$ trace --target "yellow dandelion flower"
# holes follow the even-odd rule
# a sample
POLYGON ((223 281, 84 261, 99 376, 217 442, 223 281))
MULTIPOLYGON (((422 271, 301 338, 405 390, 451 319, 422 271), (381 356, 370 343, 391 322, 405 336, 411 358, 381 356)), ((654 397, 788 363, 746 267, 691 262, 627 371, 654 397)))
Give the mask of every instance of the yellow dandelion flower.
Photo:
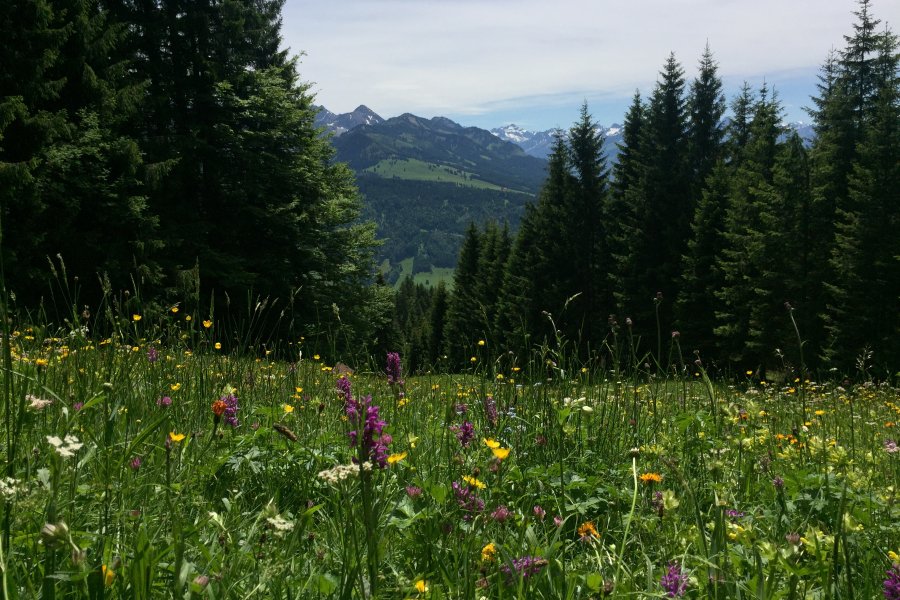
POLYGON ((599 538, 600 536, 599 532, 597 531, 593 522, 591 521, 587 521, 579 526, 577 532, 579 537, 583 540, 594 538, 599 538))
POLYGON ((476 478, 471 476, 466 475, 462 477, 463 481, 469 485, 478 489, 486 489, 486 484, 476 478))
POLYGON ((397 463, 401 461, 407 457, 407 452, 403 452, 397 453, 392 454, 387 457, 387 462, 392 465, 397 463))
POLYGON ((494 440, 495 439, 484 438, 483 441, 485 445, 492 449, 495 449, 500 447, 500 443, 494 440))
POLYGON ((481 560, 484 562, 491 562, 494 560, 497 550, 495 545, 492 541, 483 547, 481 551, 481 560))
POLYGON ((173 431, 172 430, 169 434, 169 440, 175 443, 178 443, 184 440, 186 436, 185 434, 177 433, 173 431))
POLYGON ((511 450, 508 448, 492 448, 491 450, 494 455, 498 460, 502 460, 506 459, 509 455, 511 450))
POLYGON ((295 408, 292 405, 288 404, 283 404, 283 409, 286 414, 289 414, 293 412, 295 408))
POLYGON ((655 483, 660 483, 662 480, 662 476, 657 473, 650 472, 641 474, 639 478, 642 482, 646 484, 655 483))
POLYGON ((414 586, 416 590, 420 593, 424 593, 428 591, 428 585, 424 580, 420 579, 415 582, 414 586))
POLYGON ((301 387, 295 387, 295 391, 298 395, 299 394, 303 392, 303 388, 301 387))
POLYGON ((35 365, 43 367, 48 366, 49 362, 48 359, 44 358, 39 358, 35 360, 35 365))
POLYGON ((826 414, 826 412, 827 411, 819 409, 821 410, 816 410, 815 413, 816 416, 821 416, 826 414))

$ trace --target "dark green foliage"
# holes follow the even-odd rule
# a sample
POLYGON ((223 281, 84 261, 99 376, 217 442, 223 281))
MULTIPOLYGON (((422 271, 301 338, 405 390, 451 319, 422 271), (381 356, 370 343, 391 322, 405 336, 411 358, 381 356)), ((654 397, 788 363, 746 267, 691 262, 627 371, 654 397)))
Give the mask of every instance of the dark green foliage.
POLYGON ((706 186, 696 207, 686 254, 683 258, 682 285, 676 304, 676 328, 681 334, 682 347, 691 351, 698 350, 703 358, 716 358, 718 344, 713 332, 717 326, 716 313, 718 303, 714 291, 721 288, 724 282, 717 261, 725 246, 725 215, 731 188, 732 169, 721 161, 714 168, 707 180, 706 186))
POLYGON ((828 308, 828 330, 831 335, 830 354, 839 365, 847 366, 866 352, 871 352, 874 362, 888 366, 890 360, 900 354, 900 321, 896 308, 900 290, 900 244, 897 232, 900 225, 900 95, 896 76, 881 85, 877 101, 866 123, 866 137, 858 148, 859 157, 848 180, 848 198, 844 207, 838 210, 836 236, 831 265, 834 270, 834 283, 828 286, 831 299, 828 308))
POLYGON ((698 77, 691 84, 688 100, 688 133, 690 152, 689 160, 693 187, 692 194, 694 198, 699 198, 707 178, 722 155, 723 130, 722 121, 725 111, 725 99, 722 89, 722 83, 718 73, 718 68, 708 44, 701 58, 698 77))
POLYGON ((449 294, 446 286, 442 280, 434 289, 432 295, 432 300, 430 308, 428 340, 428 357, 430 365, 438 365, 443 355, 445 344, 444 333, 446 329, 446 321, 449 304, 449 294))
POLYGON ((666 331, 672 324, 672 305, 679 287, 681 257, 685 252, 694 205, 689 161, 688 127, 683 70, 672 54, 665 65, 650 100, 640 142, 640 177, 630 193, 634 224, 628 233, 628 250, 622 274, 620 305, 625 313, 631 316, 639 335, 656 338, 658 321, 666 331), (654 299, 662 297, 659 303, 654 299))
POLYGON ((364 216, 377 224, 377 235, 384 242, 378 250, 379 259, 389 259, 392 266, 409 257, 414 257, 422 267, 413 272, 427 271, 431 267, 451 268, 455 266, 467 226, 473 221, 481 227, 492 220, 502 223, 508 223, 511 229, 517 229, 526 203, 533 197, 523 193, 458 186, 452 183, 393 179, 387 179, 372 175, 361 175, 356 180, 365 199, 364 216))
POLYGON ((775 98, 771 98, 764 86, 756 103, 743 160, 732 178, 725 218, 725 246, 717 261, 717 268, 723 276, 723 286, 715 291, 719 302, 716 316, 719 324, 716 329, 726 358, 755 367, 759 362, 768 358, 765 354, 775 349, 747 348, 750 338, 752 305, 765 259, 764 254, 766 232, 760 226, 765 198, 773 192, 772 184, 780 120, 780 107, 775 98))
POLYGON ((613 294, 609 274, 614 266, 604 218, 608 210, 608 174, 601 136, 584 104, 580 118, 570 130, 567 139, 558 133, 549 160, 547 179, 536 206, 527 210, 509 260, 498 319, 507 344, 519 351, 528 350, 531 343, 540 343, 553 334, 553 326, 583 354, 601 348, 605 334, 606 317, 613 309, 613 294))
POLYGON ((136 115, 135 98, 141 90, 121 78, 127 66, 110 51, 123 39, 123 29, 108 22, 108 15, 97 3, 80 0, 34 1, 5 3, 0 10, 0 65, 0 87, 5 94, 0 103, 0 188, 7 283, 24 305, 33 305, 46 289, 48 259, 62 256, 69 274, 86 282, 81 300, 88 303, 98 299, 97 273, 105 274, 120 285, 127 285, 131 276, 152 283, 160 278, 152 254, 157 247, 156 220, 147 204, 141 178, 143 170, 141 154, 136 142, 123 133, 123 123, 136 115))
MULTIPOLYGON (((421 284, 415 284, 411 277, 407 276, 402 282, 394 295, 395 303, 393 322, 397 334, 389 351, 400 352, 405 359, 405 369, 411 373, 418 372, 434 364, 436 357, 432 358, 433 326, 432 312, 437 292, 421 284)), ((446 289, 443 293, 446 302, 446 289)))
POLYGON ((479 282, 479 268, 482 236, 473 222, 467 230, 454 276, 453 294, 448 305, 444 335, 447 356, 451 366, 461 367, 469 356, 471 347, 484 336, 483 324, 484 320, 478 294, 479 282))

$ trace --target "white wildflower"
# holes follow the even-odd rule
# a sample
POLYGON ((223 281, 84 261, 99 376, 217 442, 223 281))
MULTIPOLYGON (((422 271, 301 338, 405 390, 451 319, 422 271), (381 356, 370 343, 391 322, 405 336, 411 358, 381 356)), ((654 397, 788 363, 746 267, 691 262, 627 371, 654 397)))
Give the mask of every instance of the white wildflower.
POLYGON ((58 454, 63 457, 73 457, 78 450, 83 447, 83 443, 80 442, 77 437, 70 435, 66 435, 64 439, 60 439, 58 436, 47 436, 46 438, 49 444, 52 445, 58 454))
POLYGON ((337 484, 349 477, 357 476, 360 468, 356 465, 350 464, 348 465, 337 465, 331 468, 318 473, 318 477, 327 483, 332 484, 337 484))
POLYGON ((9 500, 15 497, 18 492, 21 491, 20 482, 13 478, 9 477, 0 479, 0 497, 9 500))
POLYGON ((48 406, 54 402, 48 399, 42 399, 30 394, 27 394, 24 399, 30 403, 29 408, 37 411, 41 411, 48 406))
POLYGON ((275 515, 277 516, 267 518, 266 520, 274 529, 276 535, 280 537, 285 533, 292 531, 294 524, 291 522, 285 519, 280 515, 275 515))

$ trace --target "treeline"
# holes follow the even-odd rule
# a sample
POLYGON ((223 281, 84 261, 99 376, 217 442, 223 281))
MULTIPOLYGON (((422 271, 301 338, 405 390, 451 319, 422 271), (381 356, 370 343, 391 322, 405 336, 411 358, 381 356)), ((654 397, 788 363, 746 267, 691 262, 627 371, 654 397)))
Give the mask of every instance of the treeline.
MULTIPOLYGON (((528 206, 515 239, 504 241, 497 228, 470 229, 460 255, 452 294, 440 319, 425 311, 418 323, 399 324, 408 338, 443 339, 429 350, 433 358, 439 350, 455 368, 465 365, 479 339, 495 350, 526 352, 546 340, 562 339, 586 359, 606 360, 630 352, 635 361, 666 365, 694 362, 733 372, 746 369, 880 369, 892 375, 900 360, 900 103, 897 38, 872 15, 869 0, 860 0, 846 47, 827 56, 810 109, 817 137, 808 150, 797 134, 784 129, 777 89, 745 87, 727 104, 714 58, 708 48, 701 58, 697 77, 687 84, 682 66, 670 55, 649 98, 636 93, 626 117, 618 162, 610 173, 601 139, 585 104, 574 127, 558 135, 538 202, 528 206)), ((422 295, 406 286, 401 292, 422 295)))
POLYGON ((414 257, 414 273, 428 271, 433 267, 455 267, 461 243, 470 222, 483 223, 493 219, 510 224, 511 229, 517 227, 525 204, 531 196, 521 193, 460 186, 449 183, 409 180, 389 179, 368 175, 359 175, 357 181, 361 192, 366 199, 363 215, 376 223, 378 236, 382 243, 377 252, 378 256, 389 259, 393 268, 387 277, 388 283, 395 283, 400 273, 400 261, 414 257))
POLYGON ((0 207, 4 285, 19 308, 34 309, 47 300, 49 261, 77 284, 64 299, 76 316, 95 310, 100 298, 120 291, 122 314, 163 312, 177 302, 189 310, 248 315, 264 298, 285 332, 312 335, 344 329, 360 338, 371 337, 389 311, 390 294, 385 287, 371 286, 374 224, 359 221, 361 202, 350 170, 332 160, 335 151, 314 126, 315 111, 307 85, 298 79, 297 60, 280 49, 280 0, 14 0, 0 3, 0 207))

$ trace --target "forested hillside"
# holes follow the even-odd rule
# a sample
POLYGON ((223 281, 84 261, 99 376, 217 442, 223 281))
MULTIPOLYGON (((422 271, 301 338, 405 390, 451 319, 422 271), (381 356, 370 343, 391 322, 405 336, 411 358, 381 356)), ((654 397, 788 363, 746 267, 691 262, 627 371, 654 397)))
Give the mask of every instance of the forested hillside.
POLYGON ((501 140, 486 130, 462 126, 445 118, 425 119, 408 114, 383 121, 355 127, 333 139, 339 161, 346 162, 357 174, 357 183, 363 196, 365 216, 376 222, 378 237, 384 242, 376 253, 383 260, 388 282, 394 283, 399 275, 401 261, 412 258, 412 273, 428 271, 433 267, 454 268, 466 227, 472 222, 483 224, 493 219, 516 229, 526 203, 535 197, 546 174, 546 161, 527 155, 517 145, 501 140))
MULTIPOLYGON (((744 89, 726 102, 715 59, 709 48, 700 59, 697 77, 688 83, 674 54, 667 59, 649 96, 636 95, 625 119, 617 164, 610 170, 606 149, 586 106, 566 138, 558 140, 550 157, 549 172, 538 200, 528 206, 515 239, 498 248, 496 229, 471 229, 462 249, 441 337, 430 355, 445 354, 453 365, 463 366, 479 340, 494 348, 523 353, 547 340, 563 340, 586 359, 619 361, 624 350, 635 362, 689 368, 691 362, 732 372, 796 369, 875 370, 892 374, 900 357, 900 135, 900 99, 897 37, 873 16, 869 1, 861 0, 844 48, 826 55, 811 110, 816 137, 809 148, 795 132, 785 132, 777 88, 744 89)), ((436 340, 427 314, 402 323, 410 340, 436 340)))
POLYGON ((0 4, 0 199, 5 287, 23 310, 51 301, 58 312, 96 314, 100 299, 127 290, 125 311, 147 314, 177 304, 246 318, 261 299, 277 305, 284 331, 310 334, 344 326, 364 335, 378 323, 379 289, 370 287, 375 226, 358 220, 361 204, 350 170, 332 160, 334 151, 314 126, 313 97, 297 73, 297 61, 280 48, 280 14, 283 0, 252 0, 150 2, 59 0, 21 0, 0 4), (50 296, 51 261, 61 278, 62 296, 50 296), (345 308, 342 322, 334 319, 345 308))

